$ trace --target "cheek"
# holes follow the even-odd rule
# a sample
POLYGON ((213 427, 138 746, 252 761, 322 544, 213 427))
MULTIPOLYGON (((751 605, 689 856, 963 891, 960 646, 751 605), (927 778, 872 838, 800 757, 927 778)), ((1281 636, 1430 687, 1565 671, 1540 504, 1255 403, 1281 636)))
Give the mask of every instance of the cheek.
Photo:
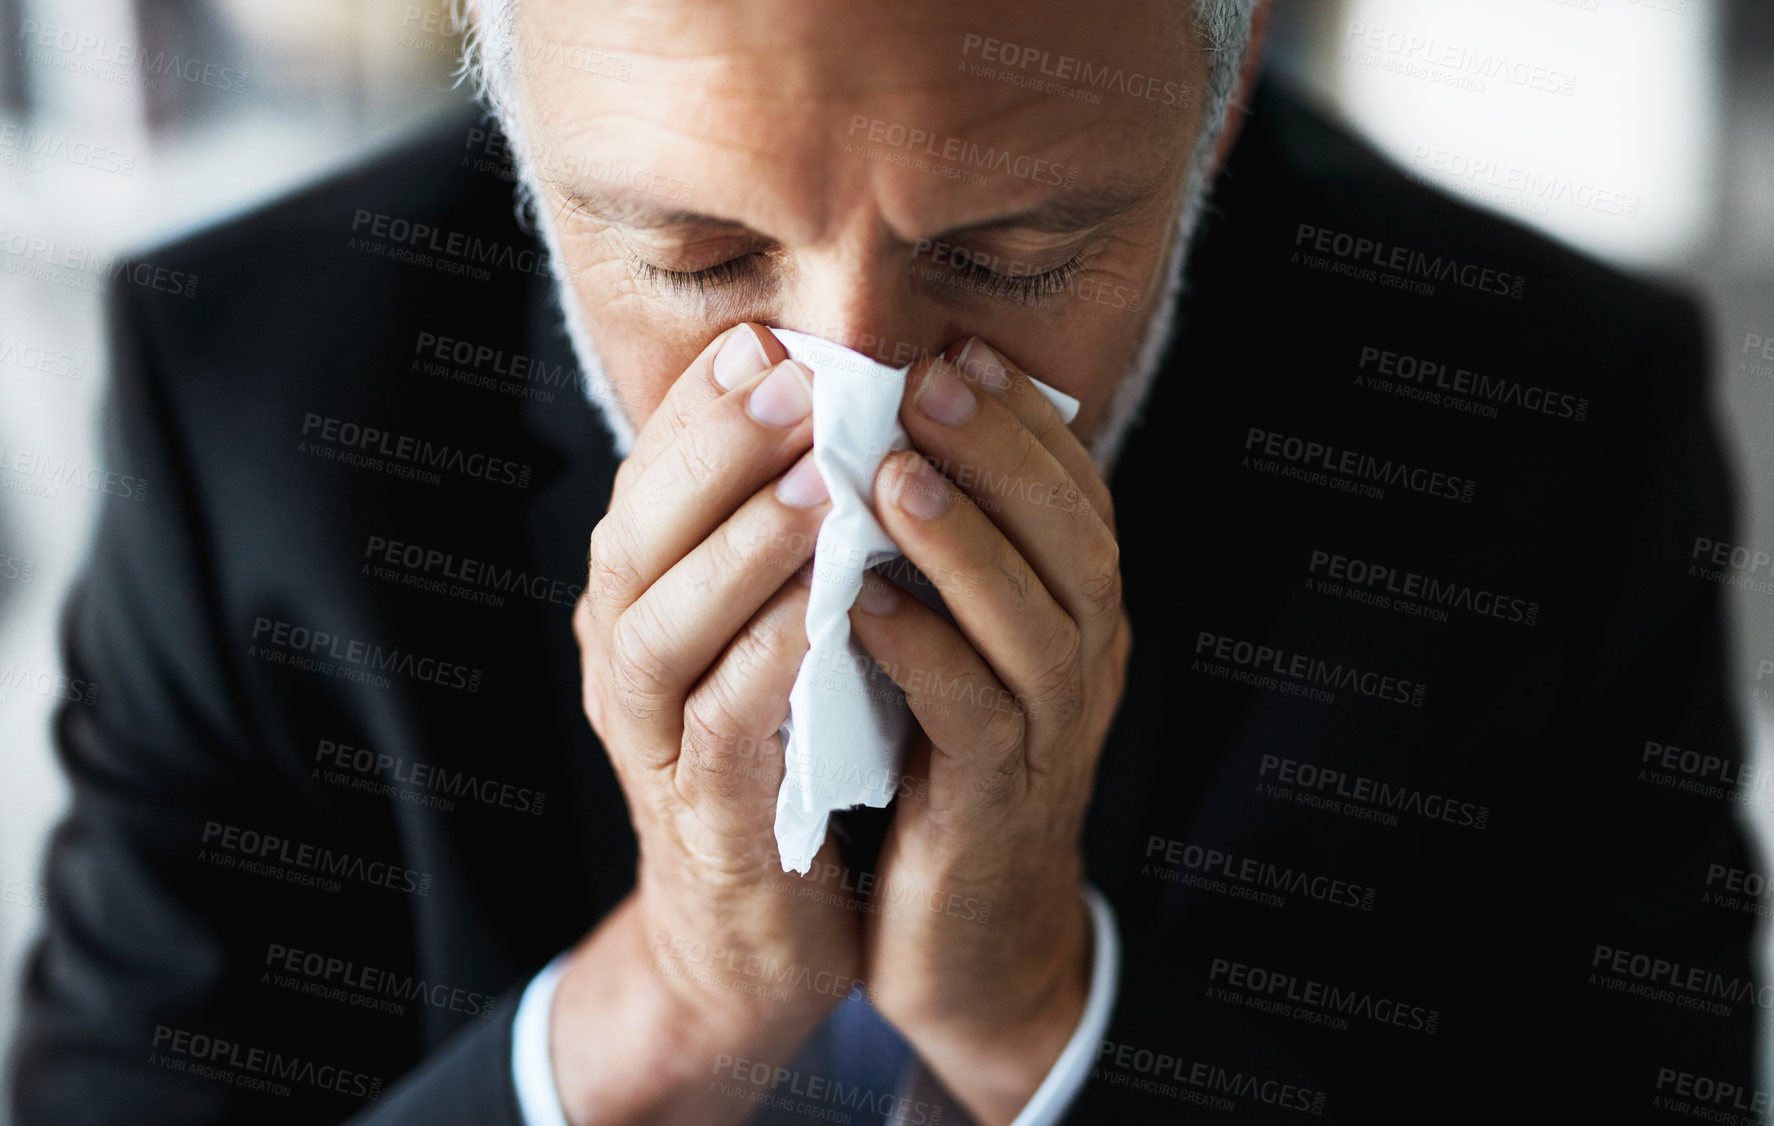
POLYGON ((1012 306, 967 318, 965 335, 976 334, 992 344, 1029 373, 1081 400, 1079 425, 1088 424, 1109 403, 1137 353, 1155 301, 1141 277, 1117 270, 1091 269, 1068 282, 1068 297, 1064 304, 1032 307, 1012 306))
POLYGON ((677 380, 705 347, 727 324, 716 324, 685 305, 661 300, 641 287, 633 275, 629 257, 607 238, 593 232, 562 231, 560 243, 576 303, 605 371, 629 417, 638 429, 644 425, 677 380))
POLYGON ((678 378, 720 329, 699 320, 670 315, 656 303, 632 295, 625 270, 618 266, 577 273, 573 291, 607 375, 635 425, 642 428, 678 378))

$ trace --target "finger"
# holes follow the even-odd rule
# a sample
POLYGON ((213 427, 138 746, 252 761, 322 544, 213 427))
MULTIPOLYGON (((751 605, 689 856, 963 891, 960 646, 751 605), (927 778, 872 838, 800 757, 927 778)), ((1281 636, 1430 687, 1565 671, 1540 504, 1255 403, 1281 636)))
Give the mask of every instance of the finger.
POLYGON ((683 731, 673 777, 679 794, 698 809, 698 821, 723 838, 762 834, 771 840, 771 862, 776 863, 773 832, 775 804, 785 768, 778 730, 788 714, 790 690, 808 647, 804 625, 809 590, 805 579, 795 578, 778 591, 732 640, 716 663, 690 693, 683 710, 683 731))
POLYGON ((1056 408, 1034 385, 1026 371, 977 336, 953 344, 942 354, 960 370, 962 379, 970 389, 981 390, 1004 405, 1049 450, 1109 528, 1115 528, 1112 494, 1085 446, 1061 418, 1056 408))
POLYGON ((914 449, 897 453, 885 460, 875 482, 877 512, 885 530, 915 567, 930 576, 966 576, 967 595, 945 601, 962 633, 1011 692, 1033 700, 1061 704, 1076 697, 1081 640, 1078 626, 1021 554, 984 512, 937 472, 914 449))
POLYGON ((611 503, 610 509, 594 529, 589 552, 586 596, 599 620, 613 620, 766 482, 781 473, 811 445, 811 388, 807 369, 791 360, 776 366, 708 404, 611 503))
POLYGON ((1019 800, 1038 764, 1026 758, 1028 709, 1002 682, 966 637, 929 608, 886 581, 871 574, 849 617, 857 640, 904 693, 907 704, 932 745, 927 764, 918 764, 928 779, 927 813, 940 824, 962 825, 985 810, 1019 800))
POLYGON ((788 357, 786 350, 764 325, 742 322, 713 339, 672 385, 637 435, 634 448, 618 469, 614 490, 619 493, 657 457, 708 404, 788 357))
MULTIPOLYGON (((1092 651, 1107 639, 1119 618, 1121 598, 1119 552, 1112 530, 1090 504, 1051 450, 997 396, 974 393, 953 364, 939 359, 927 365, 913 404, 902 410, 910 440, 986 512, 1082 630, 1092 651)), ((926 494, 912 494, 912 501, 932 499, 926 494)))
POLYGON ((830 507, 826 488, 809 451, 782 477, 767 485, 657 580, 614 621, 610 646, 612 679, 628 699, 656 700, 655 715, 675 711, 679 694, 701 677, 750 618, 813 554, 821 521, 830 507))

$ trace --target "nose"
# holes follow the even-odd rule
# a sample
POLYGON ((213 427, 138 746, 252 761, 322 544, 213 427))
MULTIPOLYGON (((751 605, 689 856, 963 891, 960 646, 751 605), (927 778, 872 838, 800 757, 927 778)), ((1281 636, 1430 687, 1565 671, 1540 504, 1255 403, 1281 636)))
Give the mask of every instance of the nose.
POLYGON ((796 255, 792 276, 783 289, 776 312, 780 326, 833 340, 883 363, 899 366, 939 352, 958 334, 950 314, 916 278, 914 246, 878 233, 866 238, 851 238, 836 246, 803 251, 796 255))

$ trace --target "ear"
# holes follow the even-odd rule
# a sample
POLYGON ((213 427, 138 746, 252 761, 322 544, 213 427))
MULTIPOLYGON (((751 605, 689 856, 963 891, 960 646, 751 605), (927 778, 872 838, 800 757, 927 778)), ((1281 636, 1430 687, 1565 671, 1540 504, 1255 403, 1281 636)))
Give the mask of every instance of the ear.
POLYGON ((1261 0, 1253 15, 1251 39, 1245 58, 1238 88, 1229 108, 1226 126, 1217 142, 1214 157, 1215 168, 1221 167, 1236 141, 1245 117, 1245 109, 1259 73, 1267 28, 1275 0, 1261 0))

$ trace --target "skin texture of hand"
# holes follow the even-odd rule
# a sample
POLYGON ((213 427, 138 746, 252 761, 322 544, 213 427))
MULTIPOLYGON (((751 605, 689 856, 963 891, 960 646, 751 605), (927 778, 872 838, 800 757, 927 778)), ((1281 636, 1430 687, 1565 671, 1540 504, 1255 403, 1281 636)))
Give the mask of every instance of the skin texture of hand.
MULTIPOLYGON (((809 376, 765 330, 742 324, 710 344, 671 389, 618 471, 609 509, 591 537, 586 591, 573 617, 582 660, 585 713, 609 754, 640 843, 636 889, 573 951, 551 1010, 550 1044, 558 1091, 570 1122, 737 1123, 755 1109, 750 1102, 717 1093, 710 1081, 722 1056, 780 1065, 861 977, 860 923, 855 913, 799 895, 799 879, 782 871, 774 835, 774 810, 784 768, 777 730, 788 711, 788 695, 805 650, 806 580, 797 578, 830 501, 810 459, 809 376)), ((836 859, 829 839, 818 863, 836 859)))
POLYGON ((1080 1019, 1088 992, 1092 947, 1088 911, 1080 897, 1080 833, 1098 758, 1124 686, 1132 633, 1122 607, 1119 557, 1109 491, 1083 447, 1021 370, 975 338, 913 368, 901 417, 914 449, 887 458, 875 480, 876 508, 889 535, 942 593, 956 624, 873 576, 850 616, 857 638, 902 691, 922 730, 905 767, 907 776, 928 780, 926 801, 900 799, 878 866, 879 893, 901 907, 867 916, 867 974, 881 1012, 904 1033, 930 1068, 984 1126, 1011 1122, 1049 1071, 1080 1019))

